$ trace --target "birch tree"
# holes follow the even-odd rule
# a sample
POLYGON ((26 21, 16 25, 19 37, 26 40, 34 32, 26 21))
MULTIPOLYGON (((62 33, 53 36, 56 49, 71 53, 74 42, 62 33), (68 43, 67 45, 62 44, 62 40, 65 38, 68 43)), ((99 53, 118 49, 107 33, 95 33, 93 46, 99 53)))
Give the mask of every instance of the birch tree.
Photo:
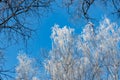
POLYGON ((75 30, 66 26, 65 26, 62 28, 59 27, 59 25, 54 25, 54 27, 52 29, 51 40, 52 38, 52 48, 49 53, 49 58, 45 60, 45 67, 50 79, 55 80, 119 80, 120 78, 120 35, 120 30, 119 26, 115 23, 111 23, 109 19, 106 18, 102 21, 101 21, 99 26, 97 27, 93 26, 95 25, 89 22, 85 27, 84 27, 82 32, 78 34, 75 35, 75 30))
POLYGON ((38 77, 38 70, 36 66, 35 67, 35 62, 33 58, 29 58, 26 54, 19 54, 17 58, 19 61, 19 63, 17 67, 16 68, 16 73, 17 77, 16 75, 16 80, 39 80, 38 77))

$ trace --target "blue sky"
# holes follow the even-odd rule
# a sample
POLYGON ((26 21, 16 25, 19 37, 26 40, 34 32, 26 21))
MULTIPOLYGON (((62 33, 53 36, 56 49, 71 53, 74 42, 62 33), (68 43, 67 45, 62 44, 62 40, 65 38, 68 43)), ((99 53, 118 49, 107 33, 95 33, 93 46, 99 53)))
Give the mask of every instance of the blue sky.
MULTIPOLYGON (((57 24, 61 26, 59 27, 62 27, 66 25, 70 27, 76 28, 75 29, 76 33, 81 32, 81 31, 85 24, 85 22, 79 22, 78 20, 77 24, 74 24, 74 23, 70 21, 70 17, 65 10, 66 9, 58 8, 57 9, 53 11, 55 12, 49 14, 46 16, 41 17, 40 22, 39 22, 32 24, 33 27, 37 27, 38 28, 36 32, 36 34, 33 34, 31 39, 27 42, 29 43, 27 49, 27 51, 23 43, 21 43, 18 45, 12 45, 11 47, 7 48, 5 52, 6 56, 5 56, 7 61, 6 64, 7 68, 10 68, 16 65, 17 64, 17 60, 16 57, 19 51, 21 50, 26 53, 34 57, 38 57, 38 55, 40 59, 40 49, 43 48, 49 50, 51 49, 51 41, 50 37, 51 33, 51 27, 55 25, 53 24, 57 24)), ((89 13, 97 19, 98 20, 94 22, 96 26, 99 24, 99 20, 103 19, 104 16, 107 16, 109 18, 105 12, 102 8, 91 7, 91 9, 89 13)), ((30 17, 34 19, 36 18, 30 17)))
MULTIPOLYGON (((40 53, 40 49, 43 48, 49 50, 51 49, 51 38, 50 40, 51 30, 52 26, 54 26, 54 24, 58 24, 62 27, 66 25, 70 27, 75 27, 75 25, 70 22, 69 16, 66 11, 58 8, 55 12, 51 13, 46 16, 43 16, 40 20, 40 22, 35 23, 31 26, 33 26, 37 27, 36 33, 34 33, 29 41, 28 40, 27 51, 24 44, 22 43, 15 45, 13 45, 6 49, 6 57, 8 61, 7 62, 7 66, 8 64, 10 68, 11 67, 15 65, 17 61, 16 58, 18 52, 22 50, 24 52, 35 57, 39 57, 38 56, 40 53)), ((79 29, 78 26, 77 28, 79 29)))

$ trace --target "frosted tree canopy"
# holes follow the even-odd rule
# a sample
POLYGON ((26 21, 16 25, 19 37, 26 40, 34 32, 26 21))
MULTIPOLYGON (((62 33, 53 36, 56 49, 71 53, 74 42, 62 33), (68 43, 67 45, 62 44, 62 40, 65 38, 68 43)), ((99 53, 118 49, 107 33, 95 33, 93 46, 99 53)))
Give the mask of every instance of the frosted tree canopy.
POLYGON ((111 23, 109 19, 106 18, 102 21, 101 21, 99 26, 97 27, 94 26, 94 24, 90 23, 85 26, 82 32, 77 35, 73 34, 75 33, 73 28, 68 28, 70 27, 65 26, 62 28, 59 27, 59 25, 54 25, 54 27, 52 29, 51 40, 52 38, 52 48, 49 53, 50 57, 47 61, 46 60, 45 67, 48 72, 48 74, 52 80, 99 80, 103 79, 114 80, 118 80, 120 75, 120 71, 119 73, 120 67, 120 29, 118 25, 114 23, 111 23))

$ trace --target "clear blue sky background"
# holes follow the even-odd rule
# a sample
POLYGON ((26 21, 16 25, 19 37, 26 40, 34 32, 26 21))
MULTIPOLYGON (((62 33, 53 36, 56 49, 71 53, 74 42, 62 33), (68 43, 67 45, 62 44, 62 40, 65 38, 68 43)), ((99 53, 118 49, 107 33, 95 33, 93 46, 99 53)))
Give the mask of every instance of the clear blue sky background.
MULTIPOLYGON (((19 47, 18 45, 14 45, 8 48, 7 48, 5 52, 6 56, 5 55, 7 62, 6 60, 6 64, 7 68, 10 68, 16 65, 17 64, 17 60, 16 57, 19 51, 20 50, 21 50, 26 53, 26 52, 32 56, 34 57, 41 58, 40 53, 40 49, 42 48, 46 48, 44 49, 50 50, 51 48, 51 41, 50 37, 51 33, 51 27, 55 25, 53 24, 57 24, 61 26, 59 27, 64 27, 62 26, 66 25, 70 27, 75 28, 76 33, 78 33, 82 31, 80 30, 84 27, 85 23, 86 22, 79 22, 79 20, 77 24, 75 24, 70 21, 70 17, 65 10, 65 9, 60 8, 56 8, 53 13, 48 14, 47 16, 43 16, 40 20, 40 22, 36 23, 35 23, 31 26, 36 27, 38 28, 36 32, 37 34, 38 35, 34 34, 33 34, 31 39, 27 42, 29 43, 26 51, 26 48, 25 48, 23 43, 19 44, 19 47)), ((98 22, 99 20, 103 19, 104 16, 108 16, 106 17, 110 18, 108 14, 106 13, 105 9, 99 8, 101 7, 95 8, 97 7, 91 7, 91 9, 89 13, 93 16, 91 17, 95 17, 98 21, 95 21, 94 23, 96 26, 100 23, 98 22)), ((30 17, 33 18, 35 21, 35 18, 34 17, 30 17)), ((111 18, 112 20, 112 17, 111 18)))

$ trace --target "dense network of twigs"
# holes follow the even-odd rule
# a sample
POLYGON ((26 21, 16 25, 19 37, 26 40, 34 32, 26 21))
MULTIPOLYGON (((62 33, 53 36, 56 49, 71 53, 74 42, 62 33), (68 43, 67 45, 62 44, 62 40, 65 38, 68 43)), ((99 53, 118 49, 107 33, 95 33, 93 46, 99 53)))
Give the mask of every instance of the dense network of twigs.
POLYGON ((89 12, 91 12, 91 6, 95 6, 96 4, 96 8, 98 3, 101 7, 110 7, 110 8, 112 12, 109 11, 110 14, 114 14, 118 16, 119 16, 120 12, 120 0, 62 0, 62 4, 67 8, 68 12, 68 13, 72 14, 70 13, 75 14, 73 16, 78 18, 82 18, 88 20, 94 19, 93 18, 90 14, 89 16, 89 12))
POLYGON ((3 40, 2 38, 0 39, 1 43, 3 43, 7 40, 10 40, 8 41, 12 40, 17 41, 19 36, 19 38, 27 39, 31 36, 31 32, 33 32, 33 29, 25 24, 28 23, 32 23, 30 22, 25 21, 25 19, 29 18, 31 14, 35 15, 36 14, 40 14, 38 15, 42 14, 43 10, 47 9, 51 4, 51 2, 54 0, 0 0, 0 30, 1 34, 0 36, 2 37, 6 37, 4 38, 4 42, 1 40, 3 40))

